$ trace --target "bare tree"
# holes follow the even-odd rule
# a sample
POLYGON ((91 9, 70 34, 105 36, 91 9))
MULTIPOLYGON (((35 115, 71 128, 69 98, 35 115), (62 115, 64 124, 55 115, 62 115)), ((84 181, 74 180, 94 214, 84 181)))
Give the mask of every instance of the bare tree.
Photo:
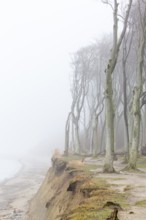
MULTIPOLYGON (((129 25, 128 28, 129 29, 127 34, 125 34, 125 36, 123 40, 122 49, 122 64, 123 86, 123 113, 124 117, 125 131, 126 142, 125 143, 125 162, 128 162, 129 154, 129 147, 130 143, 129 136, 129 131, 128 114, 128 106, 129 106, 128 102, 129 100, 129 96, 131 96, 131 92, 132 91, 128 92, 128 86, 127 79, 129 75, 129 78, 133 76, 130 75, 130 69, 129 72, 127 72, 128 68, 128 59, 130 55, 132 45, 133 41, 134 32, 133 29, 133 25, 129 25)), ((132 75, 134 75, 133 73, 132 75)), ((133 57, 132 58, 133 60, 133 57)), ((131 88, 130 89, 131 91, 131 88)))
POLYGON ((69 138, 70 132, 70 125, 71 111, 68 115, 65 127, 65 146, 64 155, 67 156, 68 156, 69 150, 69 144, 70 136, 69 138))
POLYGON ((139 13, 140 17, 141 30, 141 34, 139 43, 138 58, 137 65, 136 84, 133 91, 133 101, 132 108, 133 124, 132 143, 130 150, 129 168, 132 169, 136 169, 137 156, 139 143, 140 139, 140 126, 141 116, 140 99, 142 94, 143 88, 143 72, 144 56, 144 52, 146 41, 146 3, 139 1, 138 4, 139 13), (144 12, 142 12, 142 10, 144 7, 144 12))
MULTIPOLYGON (((114 111, 113 96, 112 77, 117 61, 120 47, 126 31, 128 20, 129 15, 132 3, 132 0, 129 0, 129 4, 127 9, 122 31, 119 37, 118 36, 118 4, 117 0, 114 0, 113 13, 113 19, 114 23, 113 28, 113 44, 110 57, 105 71, 106 75, 105 86, 105 104, 106 132, 106 154, 104 168, 104 172, 114 172, 113 163, 114 143, 114 111)), ((108 0, 105 2, 109 4, 108 0)))
MULTIPOLYGON (((73 74, 71 91, 72 97, 72 103, 71 107, 70 118, 72 122, 72 142, 76 142, 75 143, 71 143, 75 146, 75 151, 80 154, 83 150, 81 144, 80 132, 81 116, 84 109, 85 102, 86 98, 89 88, 90 79, 92 74, 92 58, 93 54, 92 51, 92 47, 88 46, 90 47, 80 49, 77 53, 75 53, 72 60, 73 74)), ((68 129, 68 123, 69 119, 67 120, 66 131, 66 143, 68 143, 68 137, 67 133, 68 129)))

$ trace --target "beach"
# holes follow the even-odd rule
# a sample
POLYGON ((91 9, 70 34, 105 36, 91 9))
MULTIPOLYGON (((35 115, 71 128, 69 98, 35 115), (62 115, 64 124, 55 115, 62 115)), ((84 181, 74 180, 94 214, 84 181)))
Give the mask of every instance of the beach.
POLYGON ((23 158, 22 161, 22 167, 20 171, 12 178, 5 181, 0 184, 0 220, 13 220, 11 219, 18 220, 29 220, 27 216, 28 206, 29 206, 29 202, 35 194, 39 188, 41 184, 50 165, 50 159, 49 157, 41 158, 36 157, 34 158, 31 157, 27 158, 23 158))

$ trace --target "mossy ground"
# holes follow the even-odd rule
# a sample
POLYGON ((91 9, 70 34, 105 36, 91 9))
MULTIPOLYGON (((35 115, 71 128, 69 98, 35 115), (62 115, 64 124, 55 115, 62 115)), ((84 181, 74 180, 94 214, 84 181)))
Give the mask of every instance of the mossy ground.
MULTIPOLYGON (((81 166, 83 167, 79 166, 80 171, 81 169, 85 172, 90 173, 92 171, 97 171, 95 170, 102 167, 102 165, 100 165, 89 163, 83 163, 83 166, 81 166)), ((71 155, 67 157, 62 157, 64 161, 68 162, 71 161, 78 161, 82 162, 84 159, 84 157, 83 156, 75 155, 71 155)))
POLYGON ((74 160, 82 160, 84 158, 82 156, 78 155, 70 155, 68 156, 62 156, 62 159, 67 162, 74 160))
POLYGON ((138 201, 134 204, 137 206, 146 206, 146 200, 140 200, 142 201, 138 201))
POLYGON ((84 165, 84 171, 90 172, 95 170, 99 168, 102 168, 102 165, 92 164, 87 164, 89 163, 85 164, 84 165))
MULTIPOLYGON (((30 215, 35 217, 31 219, 45 220, 47 219, 70 220, 104 220, 111 215, 111 212, 113 212, 113 206, 106 205, 110 202, 119 204, 122 208, 127 217, 129 217, 129 211, 137 199, 136 195, 133 201, 133 189, 131 190, 130 184, 135 187, 137 183, 136 181, 133 185, 133 181, 135 175, 138 179, 141 175, 128 174, 126 171, 126 175, 122 173, 116 174, 102 174, 97 172, 97 168, 102 166, 103 162, 100 157, 96 164, 96 160, 85 160, 81 156, 76 155, 66 158, 68 157, 63 158, 59 157, 60 160, 64 159, 58 164, 58 160, 54 160, 55 165, 48 172, 44 182, 41 187, 31 204, 31 211, 30 215), (64 168, 58 173, 54 171, 59 167, 56 166, 62 165, 65 160, 66 162, 64 168), (124 187, 127 189, 123 192, 124 187), (45 206, 50 202, 49 206, 45 206), (119 181, 123 179, 124 181, 119 181), (86 162, 89 161, 89 164, 86 162)), ((139 200, 143 200, 136 203, 137 207, 134 207, 136 210, 141 209, 145 209, 146 200, 144 200, 143 193, 145 189, 144 180, 142 177, 139 187, 144 187, 144 190, 138 191, 138 195, 142 194, 142 196, 138 196, 139 200), (138 206, 145 206, 143 207, 138 207, 138 206)), ((144 166, 146 163, 146 157, 141 157, 143 158, 138 158, 138 165, 144 166)), ((118 158, 117 164, 115 161, 115 168, 118 164, 118 170, 122 169, 123 165, 120 164, 123 157, 118 158)), ((119 211, 118 216, 121 220, 124 213, 119 211)))
POLYGON ((138 173, 142 173, 144 172, 140 170, 139 167, 137 167, 134 169, 130 168, 127 164, 127 166, 120 171, 122 171, 130 173, 134 173, 134 174, 138 173))
POLYGON ((138 158, 137 163, 137 167, 140 168, 146 168, 146 156, 142 156, 138 158))
MULTIPOLYGON (((104 209, 104 205, 109 201, 116 203, 118 203, 123 209, 129 207, 127 200, 128 195, 127 191, 131 190, 131 186, 129 185, 124 189, 125 193, 121 193, 111 188, 111 185, 107 183, 105 179, 98 177, 94 177, 93 172, 90 172, 96 170, 97 168, 101 168, 101 165, 84 163, 84 164, 81 169, 83 170, 83 174, 84 178, 91 176, 90 177, 92 178, 87 178, 85 182, 81 185, 80 192, 84 193, 86 191, 86 195, 83 201, 67 214, 63 220, 101 220, 105 219, 111 214, 112 210, 110 207, 105 207, 104 209)), ((78 156, 71 156, 63 159, 66 161, 77 160, 78 160, 82 161, 82 157, 78 156)), ((143 167, 145 163, 146 165, 146 158, 144 157, 143 159, 139 158, 138 161, 138 169, 142 163, 143 167)), ((80 181, 80 177, 75 177, 77 178, 71 181, 80 181)), ((130 171, 136 173, 141 171, 137 169, 137 170, 134 171, 132 170, 130 171)), ((118 178, 118 177, 114 179, 116 180, 120 180, 124 178, 118 178)))
POLYGON ((130 185, 127 185, 124 189, 125 192, 133 189, 134 188, 130 185))
POLYGON ((80 192, 87 192, 87 196, 80 204, 75 207, 74 208, 64 219, 65 220, 102 220, 107 218, 110 214, 112 210, 110 207, 105 207, 104 209, 104 205, 109 201, 120 204, 121 208, 127 207, 126 196, 127 195, 118 192, 110 188, 110 185, 107 183, 105 179, 99 178, 95 178, 94 176, 94 178, 86 180, 81 186, 80 188, 80 192))
POLYGON ((146 157, 144 156, 140 156, 142 157, 138 157, 137 160, 136 168, 134 169, 130 169, 128 165, 123 169, 122 170, 122 171, 126 171, 132 173, 142 173, 144 172, 140 169, 146 169, 146 157))
POLYGON ((112 178, 110 179, 116 181, 123 180, 126 178, 119 177, 115 178, 112 178))

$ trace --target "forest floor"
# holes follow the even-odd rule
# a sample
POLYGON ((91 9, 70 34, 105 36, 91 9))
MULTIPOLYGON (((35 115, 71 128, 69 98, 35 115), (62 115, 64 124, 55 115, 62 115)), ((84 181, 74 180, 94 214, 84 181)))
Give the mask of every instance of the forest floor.
POLYGON ((30 158, 30 157, 22 160, 23 167, 19 173, 14 177, 0 184, 0 220, 23 220, 27 219, 27 213, 29 202, 35 194, 39 188, 45 176, 47 171, 50 164, 49 158, 30 158))
POLYGON ((95 175, 103 179, 104 178, 110 184, 113 189, 117 190, 121 193, 126 194, 128 206, 118 213, 119 220, 136 220, 140 219, 141 220, 145 220, 146 218, 146 157, 142 157, 138 159, 138 167, 139 171, 133 172, 122 171, 123 169, 126 165, 122 163, 122 159, 120 156, 117 161, 114 162, 114 167, 117 172, 117 173, 108 174, 100 172, 102 171, 103 163, 103 158, 95 159, 96 160, 86 159, 85 162, 93 164, 97 166, 97 169, 92 171, 95 172, 95 175))

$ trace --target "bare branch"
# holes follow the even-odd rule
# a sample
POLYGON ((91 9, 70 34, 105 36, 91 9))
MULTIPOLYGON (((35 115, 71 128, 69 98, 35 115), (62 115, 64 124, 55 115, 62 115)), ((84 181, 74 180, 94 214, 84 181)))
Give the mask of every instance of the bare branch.
POLYGON ((107 0, 101 0, 104 4, 108 4, 112 9, 113 11, 114 9, 111 3, 107 0))

